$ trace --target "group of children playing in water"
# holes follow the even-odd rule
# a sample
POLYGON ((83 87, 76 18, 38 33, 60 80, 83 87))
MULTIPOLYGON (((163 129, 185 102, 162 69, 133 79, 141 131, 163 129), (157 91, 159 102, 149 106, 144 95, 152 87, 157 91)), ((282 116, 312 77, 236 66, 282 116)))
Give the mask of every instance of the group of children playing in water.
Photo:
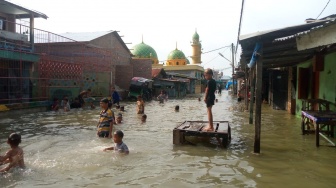
POLYGON ((84 108, 82 107, 84 107, 86 103, 84 99, 88 99, 87 101, 90 105, 91 109, 95 109, 93 102, 94 99, 90 97, 91 89, 87 89, 79 93, 79 94, 70 105, 70 103, 68 96, 64 95, 62 100, 60 104, 58 98, 54 98, 53 102, 51 106, 51 110, 56 111, 58 111, 59 109, 63 109, 65 113, 66 112, 70 111, 70 109, 84 108))
MULTIPOLYGON (((122 141, 124 134, 121 130, 117 130, 112 134, 114 124, 120 124, 122 121, 122 115, 120 112, 116 118, 112 109, 113 104, 115 104, 117 109, 124 111, 124 109, 119 106, 120 97, 113 87, 112 89, 112 96, 110 101, 108 98, 101 99, 100 104, 101 110, 99 120, 97 126, 97 136, 104 138, 113 138, 114 146, 103 149, 103 151, 113 150, 116 152, 123 154, 129 154, 129 150, 126 144, 122 141)), ((23 150, 18 146, 21 142, 21 135, 13 133, 8 136, 7 143, 10 145, 11 149, 7 151, 5 155, 0 157, 0 165, 9 164, 3 168, 0 168, 0 172, 5 172, 14 167, 19 167, 24 168, 25 164, 24 163, 23 150)), ((206 69, 204 76, 208 80, 205 92, 204 98, 204 102, 206 103, 209 125, 201 131, 214 131, 213 123, 212 108, 214 104, 215 100, 216 82, 212 77, 213 73, 211 69, 206 69)), ((141 115, 141 121, 144 122, 146 121, 147 117, 145 113, 145 103, 141 96, 137 96, 137 114, 141 115)), ((165 92, 162 90, 160 94, 157 98, 161 103, 168 98, 165 92)), ((65 111, 71 109, 69 108, 68 100, 64 98, 61 105, 65 111)), ((77 101, 83 106, 85 103, 83 98, 78 97, 77 101)), ((80 96, 82 96, 90 94, 91 90, 89 89, 85 92, 81 92, 80 96)), ((175 111, 179 111, 179 105, 175 106, 175 111)), ((201 101, 200 97, 198 100, 201 101)))

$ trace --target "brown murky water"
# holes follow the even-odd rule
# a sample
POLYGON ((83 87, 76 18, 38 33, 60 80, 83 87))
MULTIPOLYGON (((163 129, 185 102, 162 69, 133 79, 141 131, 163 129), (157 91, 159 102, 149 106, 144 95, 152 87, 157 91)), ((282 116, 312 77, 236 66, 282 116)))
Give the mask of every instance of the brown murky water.
POLYGON ((0 187, 110 187, 114 186, 125 187, 268 187, 334 187, 336 183, 335 170, 336 148, 328 147, 326 142, 321 140, 322 147, 316 148, 313 135, 302 136, 300 130, 300 119, 290 115, 286 112, 273 110, 267 105, 263 105, 261 146, 262 150, 261 156, 252 154, 253 149, 254 127, 248 124, 248 113, 236 111, 238 103, 224 92, 221 96, 217 96, 220 101, 214 105, 214 120, 230 120, 232 128, 232 141, 228 149, 223 149, 216 146, 214 140, 200 142, 193 140, 198 145, 173 146, 172 141, 172 131, 174 127, 186 120, 207 120, 204 102, 198 102, 196 98, 188 98, 184 100, 170 100, 164 104, 159 104, 154 101, 146 104, 147 123, 141 124, 139 116, 135 114, 135 103, 125 103, 124 123, 115 127, 124 131, 124 142, 130 147, 130 156, 121 157, 110 152, 102 152, 102 148, 113 145, 111 140, 97 138, 95 134, 95 127, 98 118, 99 110, 81 110, 68 113, 47 112, 10 117, 0 120, 0 153, 3 154, 8 148, 6 141, 7 136, 14 131, 22 134, 23 140, 21 145, 25 152, 26 170, 16 170, 0 175, 0 187), (175 112, 173 107, 180 104, 180 112, 175 112))

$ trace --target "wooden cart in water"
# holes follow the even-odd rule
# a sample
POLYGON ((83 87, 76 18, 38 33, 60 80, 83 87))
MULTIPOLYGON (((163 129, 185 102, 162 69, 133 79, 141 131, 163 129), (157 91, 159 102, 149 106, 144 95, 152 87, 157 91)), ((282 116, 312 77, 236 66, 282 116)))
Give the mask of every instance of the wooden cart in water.
POLYGON ((231 128, 228 121, 215 121, 213 122, 215 130, 210 132, 202 131, 202 129, 208 125, 208 121, 186 121, 174 128, 173 133, 173 144, 183 144, 187 143, 185 139, 186 136, 207 137, 214 137, 218 139, 218 140, 221 139, 221 145, 225 147, 230 143, 231 139, 231 128))

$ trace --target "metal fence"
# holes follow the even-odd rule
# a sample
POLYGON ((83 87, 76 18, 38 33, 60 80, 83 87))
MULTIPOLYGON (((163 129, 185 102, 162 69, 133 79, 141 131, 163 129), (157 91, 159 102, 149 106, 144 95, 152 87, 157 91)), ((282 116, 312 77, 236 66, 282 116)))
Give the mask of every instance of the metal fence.
MULTIPOLYGON (((106 96, 109 92, 109 88, 112 83, 112 73, 114 70, 113 62, 116 58, 115 54, 110 50, 96 47, 84 42, 79 42, 62 36, 57 34, 35 28, 31 29, 27 24, 7 23, 13 30, 0 30, 0 104, 11 104, 15 106, 27 107, 33 106, 39 101, 50 101, 54 98, 61 98, 64 96, 71 98, 75 98, 81 90, 90 88, 92 91, 92 95, 99 96, 106 96), (34 36, 32 44, 31 36, 34 36), (28 105, 25 104, 32 103, 28 105)), ((49 102, 45 102, 41 105, 47 105, 49 102)))

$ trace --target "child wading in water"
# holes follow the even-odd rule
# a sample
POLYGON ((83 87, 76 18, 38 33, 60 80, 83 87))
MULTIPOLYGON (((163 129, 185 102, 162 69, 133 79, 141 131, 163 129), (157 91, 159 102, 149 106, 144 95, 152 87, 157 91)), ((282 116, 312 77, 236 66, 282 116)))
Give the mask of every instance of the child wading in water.
POLYGON ((100 102, 100 106, 102 110, 100 113, 100 117, 99 121, 97 125, 98 130, 97 131, 97 135, 100 137, 105 137, 112 138, 112 131, 113 127, 114 115, 113 111, 108 107, 109 100, 107 98, 103 98, 100 102))
POLYGON ((145 106, 145 104, 142 98, 143 97, 139 95, 137 98, 137 114, 144 114, 145 106))
POLYGON ((209 69, 209 68, 205 70, 204 75, 206 80, 208 80, 207 83, 206 87, 205 92, 204 102, 206 103, 208 118, 209 124, 207 127, 203 128, 203 131, 212 131, 214 130, 213 123, 212 107, 214 104, 215 99, 216 83, 214 79, 211 77, 213 77, 213 73, 212 69, 209 69))
POLYGON ((113 147, 109 147, 104 149, 103 151, 113 150, 119 153, 128 154, 129 154, 129 150, 127 146, 122 140, 124 135, 122 131, 118 130, 119 131, 114 132, 113 140, 115 144, 113 147))
POLYGON ((160 103, 164 103, 165 100, 166 102, 168 98, 164 91, 162 90, 160 94, 157 98, 158 99, 160 103))
POLYGON ((143 114, 141 118, 142 123, 146 122, 147 116, 146 114, 143 114))
POLYGON ((5 156, 0 156, 0 165, 2 165, 6 163, 10 163, 7 166, 1 169, 0 168, 0 172, 5 172, 9 170, 14 167, 18 167, 25 168, 23 156, 23 151, 19 146, 19 145, 21 142, 21 135, 15 133, 11 133, 13 134, 9 135, 7 142, 10 146, 11 148, 10 150, 6 152, 5 156))

